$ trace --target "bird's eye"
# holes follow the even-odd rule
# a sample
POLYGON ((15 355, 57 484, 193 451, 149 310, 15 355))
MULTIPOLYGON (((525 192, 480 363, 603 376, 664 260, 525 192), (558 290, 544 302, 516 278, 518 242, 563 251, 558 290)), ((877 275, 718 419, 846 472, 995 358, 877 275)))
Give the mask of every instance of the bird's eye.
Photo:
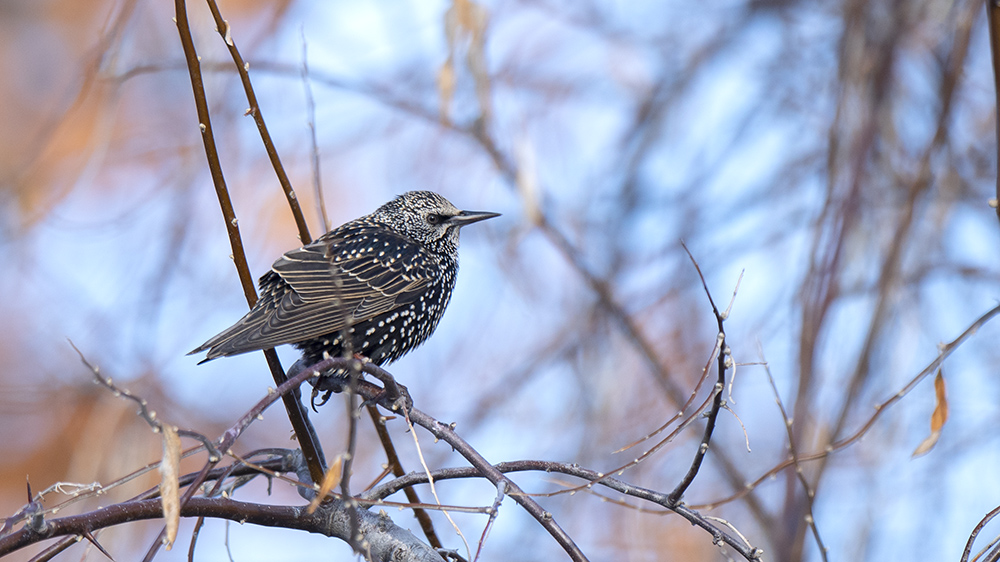
POLYGON ((427 217, 427 222, 432 225, 436 225, 442 223, 445 219, 444 215, 436 214, 431 213, 427 217))

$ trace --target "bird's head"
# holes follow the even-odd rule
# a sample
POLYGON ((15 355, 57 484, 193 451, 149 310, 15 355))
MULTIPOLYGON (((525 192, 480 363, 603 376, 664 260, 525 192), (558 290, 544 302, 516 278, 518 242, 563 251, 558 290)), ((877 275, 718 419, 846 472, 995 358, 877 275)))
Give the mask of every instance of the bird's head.
POLYGON ((370 217, 395 231, 404 234, 433 252, 455 256, 459 243, 459 231, 463 226, 498 216, 498 213, 459 210, 445 198, 431 191, 410 191, 399 196, 377 209, 370 217))

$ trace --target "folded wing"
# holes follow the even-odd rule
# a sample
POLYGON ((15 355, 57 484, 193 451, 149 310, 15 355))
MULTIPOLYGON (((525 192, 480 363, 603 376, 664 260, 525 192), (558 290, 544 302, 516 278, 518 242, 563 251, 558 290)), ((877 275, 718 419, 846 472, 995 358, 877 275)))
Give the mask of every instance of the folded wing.
POLYGON ((419 298, 432 282, 436 263, 435 258, 418 245, 404 236, 362 226, 339 229, 304 247, 288 252, 272 265, 272 270, 260 279, 261 299, 251 311, 235 324, 190 353, 208 350, 205 362, 218 357, 243 353, 335 334, 347 327, 403 307, 419 298))

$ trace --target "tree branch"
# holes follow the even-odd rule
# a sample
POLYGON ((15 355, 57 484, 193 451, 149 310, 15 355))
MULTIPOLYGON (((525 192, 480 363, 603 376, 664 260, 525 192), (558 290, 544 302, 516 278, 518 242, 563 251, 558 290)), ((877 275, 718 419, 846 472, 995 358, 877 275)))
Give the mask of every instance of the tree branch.
MULTIPOLYGON (((213 498, 198 497, 189 499, 181 509, 182 517, 203 517, 218 518, 264 526, 303 530, 349 541, 351 526, 348 511, 338 499, 324 504, 312 514, 307 513, 306 506, 279 506, 243 502, 221 497, 213 498)), ((82 536, 95 530, 129 522, 162 517, 161 503, 155 499, 127 501, 83 514, 47 520, 43 529, 36 531, 25 527, 0 539, 0 557, 40 541, 61 536, 82 536)), ((443 558, 432 548, 421 542, 408 531, 398 526, 383 512, 376 513, 366 510, 355 510, 360 521, 358 531, 361 535, 367 559, 376 561, 443 562, 443 558)))
MULTIPOLYGON (((552 473, 560 473, 580 478, 630 496, 657 504, 683 517, 695 525, 709 532, 714 539, 727 544, 749 561, 761 560, 763 550, 750 546, 743 540, 721 530, 698 512, 684 505, 671 501, 668 494, 633 485, 621 480, 609 477, 602 473, 573 464, 544 461, 524 460, 498 463, 490 468, 502 473, 537 471, 552 473)), ((374 500, 384 498, 398 491, 417 484, 427 483, 429 477, 424 473, 411 472, 404 476, 385 483, 370 490, 362 495, 363 499, 374 500)), ((431 477, 436 481, 479 476, 483 474, 478 467, 445 468, 431 472, 431 477)), ((514 494, 510 493, 511 497, 518 498, 514 494)))
MULTIPOLYGON (((258 300, 241 240, 238 224, 226 184, 214 137, 208 105, 200 69, 200 62, 193 41, 187 16, 185 0, 175 0, 175 17, 192 85, 198 118, 209 166, 233 251, 233 257, 248 305, 252 308, 258 300)), ((319 440, 297 393, 283 396, 284 404, 297 438, 309 464, 310 473, 316 482, 322 481, 325 463, 319 440)), ((279 387, 287 378, 273 349, 263 351, 275 382, 279 387)))

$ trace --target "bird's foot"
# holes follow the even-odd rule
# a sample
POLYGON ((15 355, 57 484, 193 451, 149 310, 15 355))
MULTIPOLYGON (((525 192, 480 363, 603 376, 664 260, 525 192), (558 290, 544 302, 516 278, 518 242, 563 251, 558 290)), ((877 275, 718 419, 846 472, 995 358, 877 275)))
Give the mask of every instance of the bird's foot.
POLYGON ((380 405, 394 412, 409 412, 412 408, 413 402, 406 387, 402 384, 396 383, 396 385, 381 389, 363 402, 362 406, 376 405, 380 405))
POLYGON ((318 408, 326 404, 335 391, 332 389, 328 388, 322 391, 315 387, 313 387, 311 395, 311 407, 314 412, 318 414, 318 408), (317 401, 317 396, 320 399, 317 401))

